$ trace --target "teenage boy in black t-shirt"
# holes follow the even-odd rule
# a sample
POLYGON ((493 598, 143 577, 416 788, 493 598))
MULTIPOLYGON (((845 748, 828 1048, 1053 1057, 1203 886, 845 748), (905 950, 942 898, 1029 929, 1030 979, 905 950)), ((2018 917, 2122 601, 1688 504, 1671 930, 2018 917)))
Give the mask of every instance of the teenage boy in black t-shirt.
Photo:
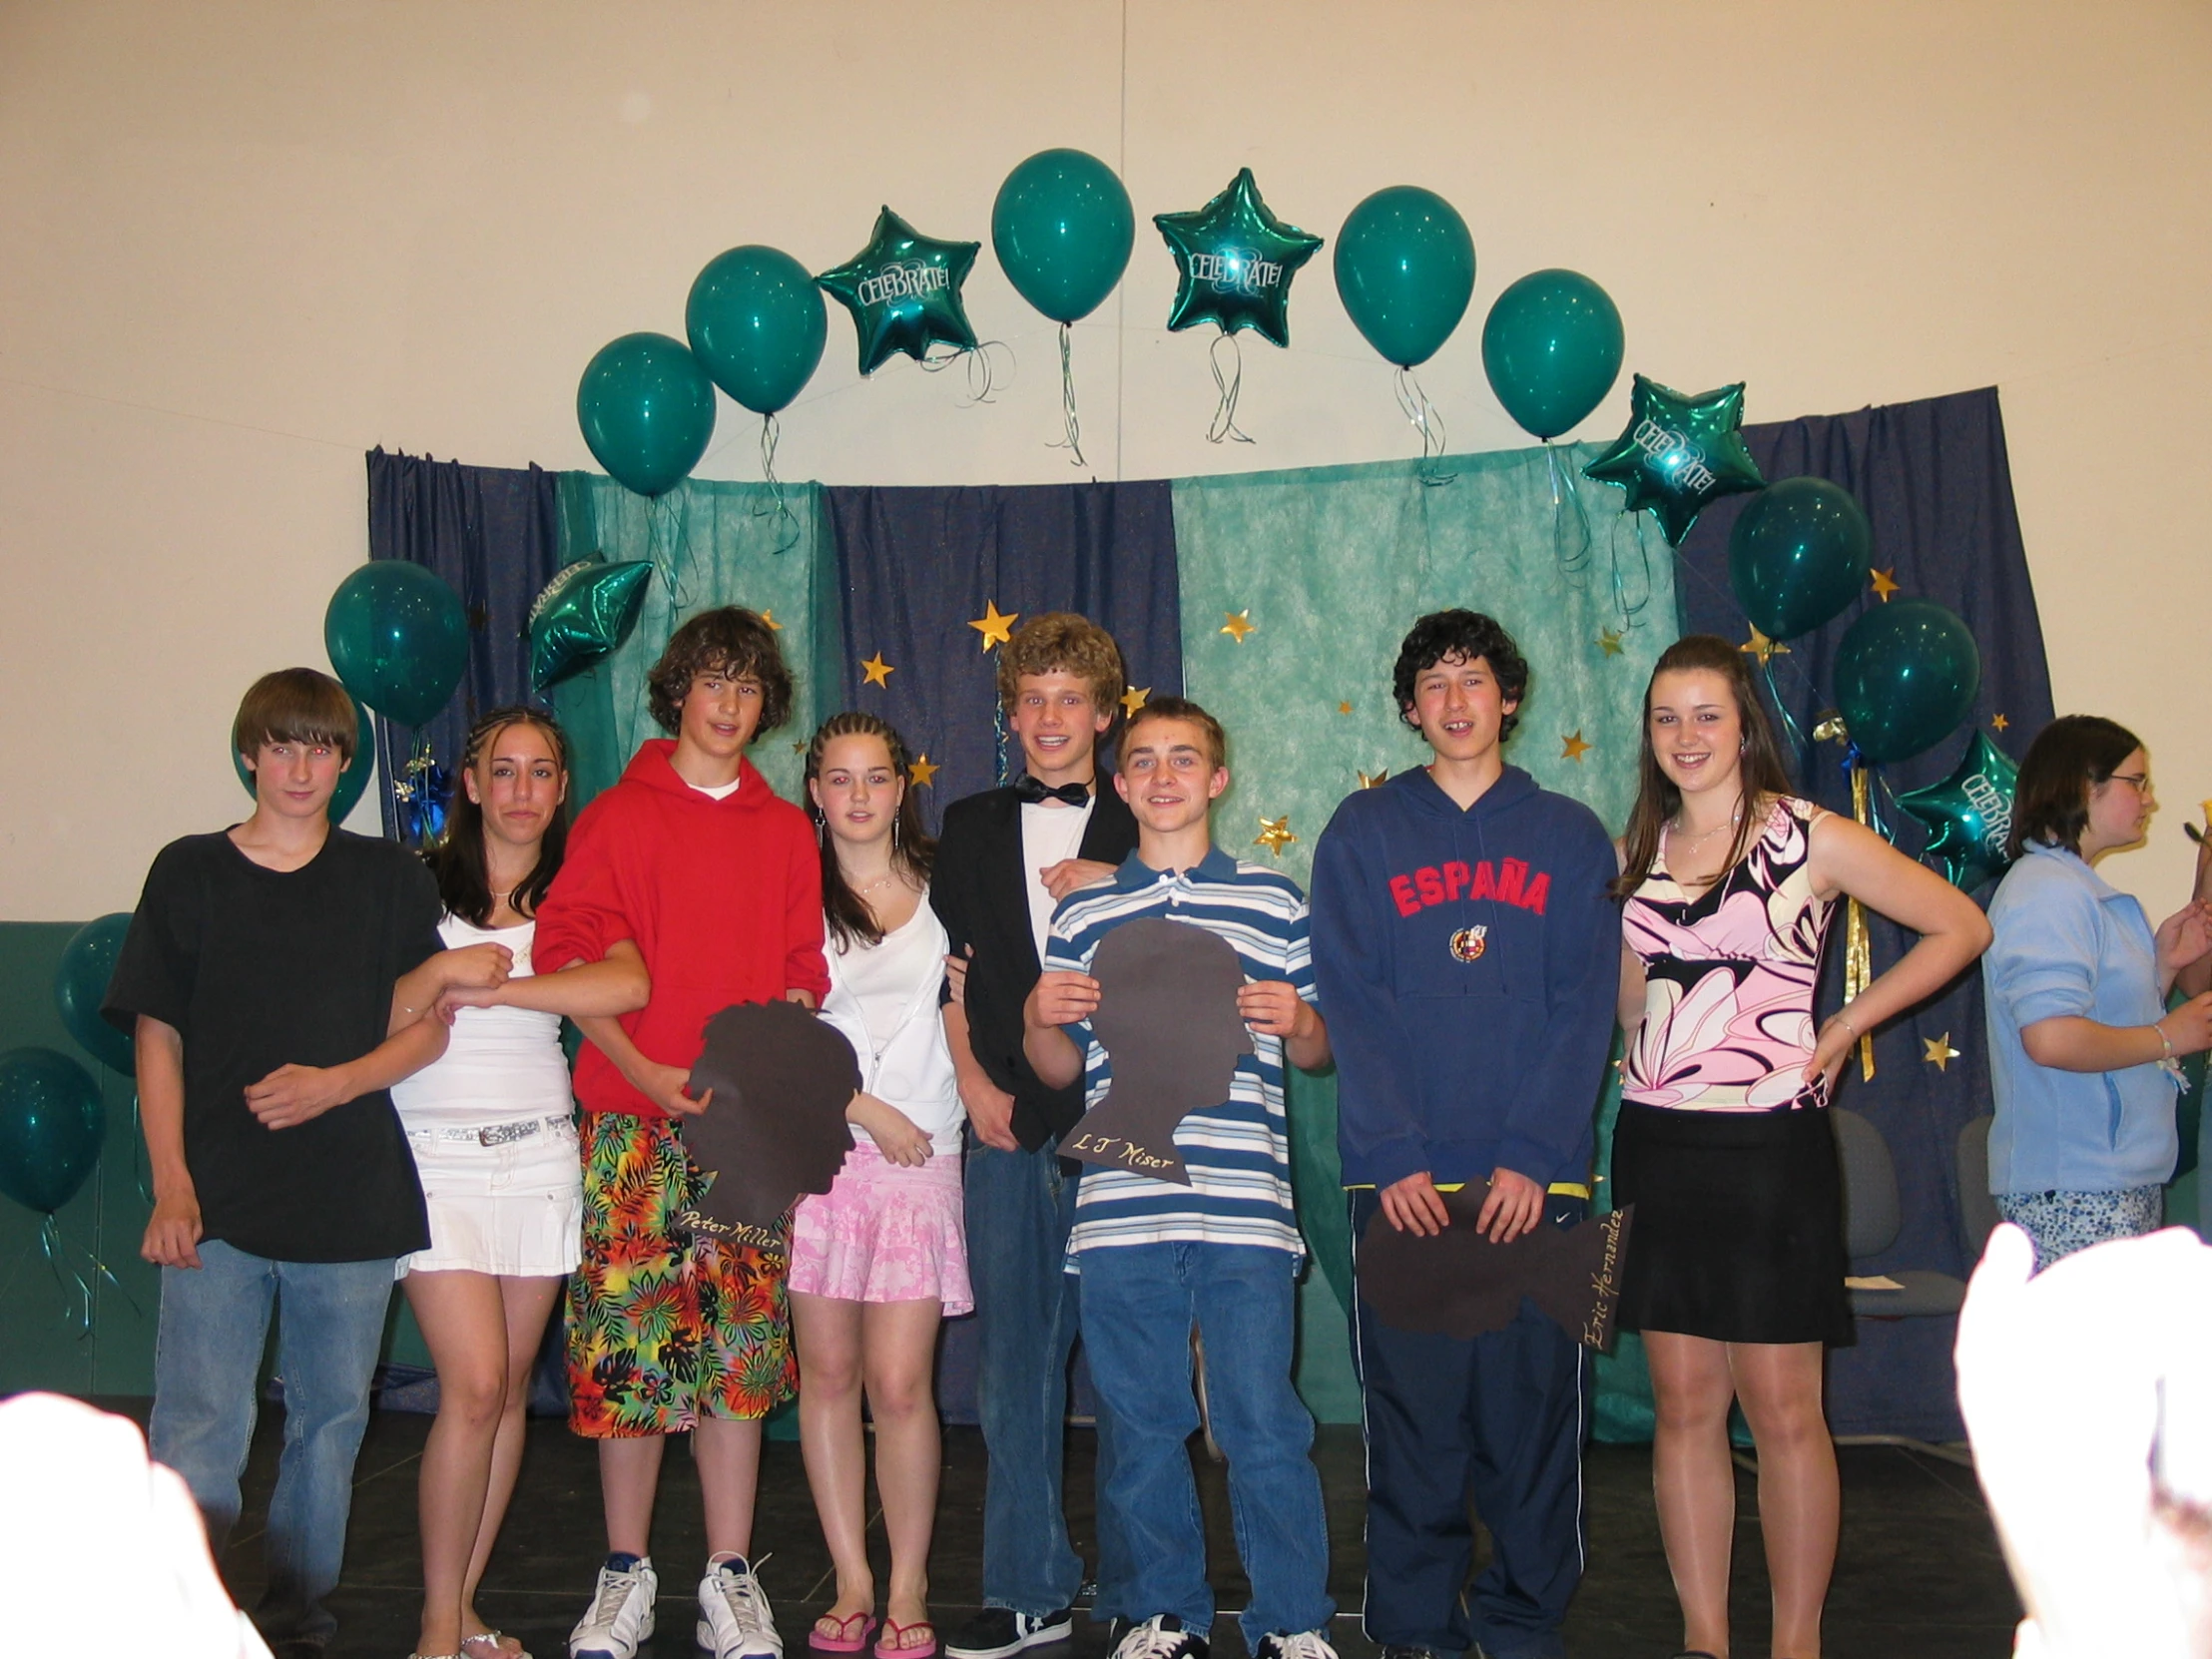
POLYGON ((163 1268, 150 1450, 187 1479, 219 1557, 241 1506, 239 1482, 256 1416, 256 1383, 274 1301, 281 1299, 277 1370, 284 1386, 285 1434, 266 1540, 268 1588, 255 1618, 277 1653, 319 1653, 336 1626, 320 1601, 338 1581, 356 1455, 398 1257, 429 1245, 421 1191, 386 1089, 443 1054, 447 1027, 427 1011, 444 988, 502 982, 510 964, 503 946, 441 949, 437 887, 424 866, 400 845, 332 829, 326 811, 340 772, 355 759, 352 702, 334 680, 308 669, 267 674, 246 695, 234 724, 234 747, 255 778, 256 812, 241 826, 172 842, 156 857, 112 977, 104 1014, 136 1039, 137 1080, 156 1196, 141 1255, 163 1268))

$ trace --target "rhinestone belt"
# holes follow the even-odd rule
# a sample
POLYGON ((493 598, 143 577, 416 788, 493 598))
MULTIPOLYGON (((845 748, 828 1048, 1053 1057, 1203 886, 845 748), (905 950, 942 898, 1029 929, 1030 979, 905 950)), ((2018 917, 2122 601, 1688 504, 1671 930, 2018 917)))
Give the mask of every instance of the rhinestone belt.
POLYGON ((473 1129, 455 1128, 416 1129, 407 1131, 409 1140, 426 1140, 440 1143, 473 1144, 489 1148, 533 1138, 543 1132, 573 1128, 573 1121, 567 1114, 493 1125, 473 1129))

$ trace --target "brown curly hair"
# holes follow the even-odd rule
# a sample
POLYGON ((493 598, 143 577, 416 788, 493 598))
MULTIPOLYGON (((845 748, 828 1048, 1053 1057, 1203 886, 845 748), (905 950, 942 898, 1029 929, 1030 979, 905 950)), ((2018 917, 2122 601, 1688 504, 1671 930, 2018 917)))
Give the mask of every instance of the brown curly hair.
POLYGON ((699 673, 715 671, 736 680, 753 679, 762 687, 762 712, 755 739, 779 729, 791 715, 794 682, 770 624, 761 615, 743 607, 727 606, 696 614, 675 631, 648 675, 648 709, 659 728, 675 736, 681 728, 681 707, 699 673))
POLYGON ((997 686, 1003 710, 1010 713, 1015 709, 1021 677, 1063 671, 1086 683, 1099 712, 1118 716, 1126 682, 1122 656, 1110 633, 1074 613, 1045 613, 1018 626, 998 651, 997 686))

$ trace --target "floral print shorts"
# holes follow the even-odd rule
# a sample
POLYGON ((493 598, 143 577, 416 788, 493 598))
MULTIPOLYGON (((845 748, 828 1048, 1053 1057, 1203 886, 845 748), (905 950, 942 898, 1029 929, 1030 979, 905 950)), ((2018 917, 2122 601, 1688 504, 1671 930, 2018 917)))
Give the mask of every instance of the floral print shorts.
POLYGON ((701 1418, 760 1419, 796 1391, 797 1369, 791 1343, 786 1288, 787 1254, 692 1238, 675 1221, 691 1190, 694 1172, 671 1122, 617 1113, 586 1113, 580 1130, 584 1207, 582 1265, 569 1281, 566 1335, 572 1430, 595 1439, 687 1431, 701 1418))
POLYGON ((2164 1191, 2157 1185, 2109 1192, 2054 1191, 1995 1195, 1994 1202, 2001 1217, 2028 1233, 2035 1250, 2034 1270, 2038 1273, 2062 1257, 2104 1242, 2149 1234, 2162 1226, 2164 1191))

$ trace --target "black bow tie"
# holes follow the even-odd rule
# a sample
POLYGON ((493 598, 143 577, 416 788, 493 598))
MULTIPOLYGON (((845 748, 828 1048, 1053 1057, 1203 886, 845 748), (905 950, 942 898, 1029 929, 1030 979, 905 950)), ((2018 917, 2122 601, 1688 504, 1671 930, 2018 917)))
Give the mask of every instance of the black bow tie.
POLYGON ((1018 801, 1026 805, 1039 805, 1048 800, 1057 800, 1073 807, 1085 806, 1090 798, 1090 786, 1084 783, 1071 783, 1056 787, 1049 787, 1033 776, 1025 774, 1013 787, 1018 801))

